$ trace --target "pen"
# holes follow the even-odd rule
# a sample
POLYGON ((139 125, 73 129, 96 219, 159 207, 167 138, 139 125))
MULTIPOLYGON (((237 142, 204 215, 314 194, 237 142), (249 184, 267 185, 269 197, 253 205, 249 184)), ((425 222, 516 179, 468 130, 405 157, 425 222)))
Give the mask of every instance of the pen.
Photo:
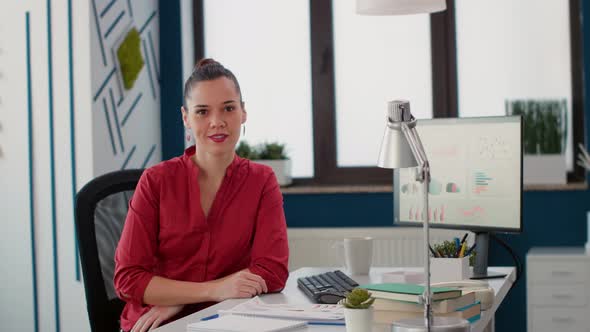
POLYGON ((455 238, 455 242, 457 247, 457 249, 455 257, 462 257, 461 254, 462 248, 468 235, 468 233, 465 233, 460 242, 457 243, 457 238, 455 238))
POLYGON ((465 256, 469 256, 475 248, 477 244, 478 243, 474 243, 472 247, 468 249, 466 253, 465 252, 465 256))
POLYGON ((468 235, 468 233, 465 233, 461 240, 461 244, 463 244, 465 242, 468 235))
POLYGON ((455 237, 454 239, 456 250, 453 256, 454 257, 458 257, 459 252, 461 247, 461 244, 459 238, 455 237))
POLYGON ((466 241, 465 243, 464 241, 463 243, 460 250, 459 254, 459 258, 463 258, 464 256, 467 245, 466 241))
POLYGON ((217 314, 215 314, 213 315, 202 318, 201 317, 201 321, 205 321, 217 318, 220 316, 217 314))
POLYGON ((339 326, 345 326, 345 322, 315 322, 312 321, 308 322, 308 325, 322 325, 339 326))

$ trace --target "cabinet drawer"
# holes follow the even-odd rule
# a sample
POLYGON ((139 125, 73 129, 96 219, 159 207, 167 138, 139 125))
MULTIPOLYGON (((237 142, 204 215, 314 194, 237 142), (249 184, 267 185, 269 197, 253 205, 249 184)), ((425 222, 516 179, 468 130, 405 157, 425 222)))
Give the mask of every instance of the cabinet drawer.
POLYGON ((587 280, 588 272, 588 264, 580 264, 580 262, 529 262, 527 275, 533 283, 536 282, 550 282, 561 283, 584 282, 587 280))
POLYGON ((528 289, 527 297, 530 304, 534 306, 545 307, 553 306, 558 307, 579 307, 587 305, 587 293, 585 288, 585 284, 580 284, 572 283, 572 284, 556 286, 552 285, 534 285, 528 289))
POLYGON ((530 322, 532 326, 529 326, 529 331, 540 332, 549 331, 553 332, 557 331, 562 332, 590 332, 590 324, 588 324, 588 309, 565 309, 535 308, 531 314, 532 321, 530 322))

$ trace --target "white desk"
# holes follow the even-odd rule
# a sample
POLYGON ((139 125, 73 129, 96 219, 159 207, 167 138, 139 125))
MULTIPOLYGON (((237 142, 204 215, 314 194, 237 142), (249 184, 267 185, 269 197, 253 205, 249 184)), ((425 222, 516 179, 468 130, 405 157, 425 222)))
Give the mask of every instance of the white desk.
MULTIPOLYGON (((489 268, 490 272, 494 272, 506 274, 507 278, 491 279, 488 280, 490 285, 495 291, 495 298, 493 306, 488 310, 482 312, 481 319, 472 325, 472 331, 480 332, 489 330, 493 331, 493 317, 496 311, 504 299, 516 277, 515 269, 512 267, 494 267, 489 268)), ((297 286, 297 278, 340 269, 342 268, 302 268, 291 272, 285 288, 281 293, 262 295, 264 301, 268 303, 312 303, 297 286)), ((201 318, 211 316, 221 309, 229 309, 242 302, 248 299, 234 299, 227 300, 178 320, 170 323, 155 330, 159 332, 185 332, 187 324, 199 321, 201 318)), ((361 284, 383 282, 381 277, 384 272, 403 271, 419 272, 424 270, 421 268, 372 268, 369 276, 351 276, 353 279, 361 284)), ((300 331, 330 331, 339 332, 345 331, 345 327, 341 326, 323 326, 311 325, 306 328, 308 329, 300 331)), ((372 332, 390 331, 389 325, 375 325, 372 332)))

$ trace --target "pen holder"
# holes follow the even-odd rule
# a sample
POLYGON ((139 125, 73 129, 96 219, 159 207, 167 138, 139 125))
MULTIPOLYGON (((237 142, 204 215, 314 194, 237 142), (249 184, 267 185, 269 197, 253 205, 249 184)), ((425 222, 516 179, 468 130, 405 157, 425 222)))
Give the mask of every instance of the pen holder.
POLYGON ((455 258, 437 258, 431 257, 430 263, 431 283, 455 281, 459 281, 469 279, 469 257, 455 258))

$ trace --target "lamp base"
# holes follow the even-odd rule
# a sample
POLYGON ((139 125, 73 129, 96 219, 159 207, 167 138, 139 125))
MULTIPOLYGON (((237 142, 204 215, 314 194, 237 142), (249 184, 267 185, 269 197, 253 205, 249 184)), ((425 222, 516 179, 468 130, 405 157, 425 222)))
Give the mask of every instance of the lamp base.
MULTIPOLYGON (((430 332, 469 332, 471 328, 467 320, 455 317, 433 317, 433 323, 430 328, 430 332)), ((425 318, 413 318, 411 319, 406 319, 395 322, 392 327, 392 332, 427 332, 428 330, 425 324, 425 318)))

